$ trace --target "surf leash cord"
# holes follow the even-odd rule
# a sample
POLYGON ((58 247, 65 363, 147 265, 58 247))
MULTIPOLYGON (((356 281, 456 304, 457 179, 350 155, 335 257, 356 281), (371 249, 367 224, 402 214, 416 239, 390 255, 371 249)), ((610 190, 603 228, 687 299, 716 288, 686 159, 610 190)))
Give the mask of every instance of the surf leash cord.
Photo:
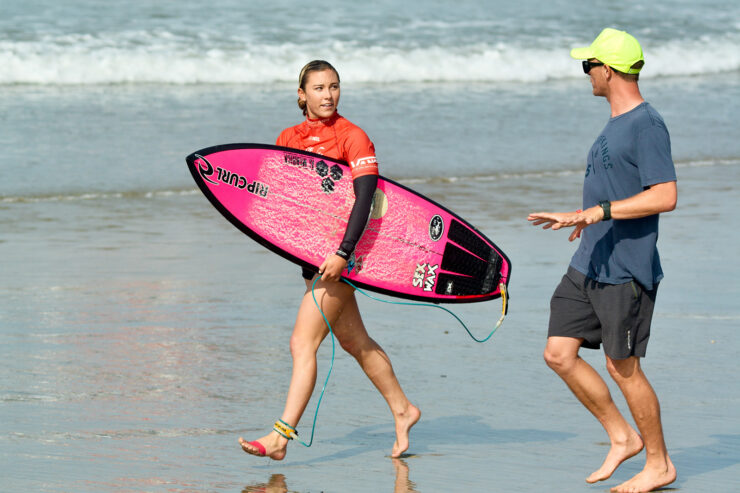
POLYGON ((502 314, 492 331, 483 339, 479 339, 474 336, 463 321, 452 311, 440 305, 428 303, 410 302, 402 302, 382 299, 374 296, 359 288, 350 281, 346 279, 342 278, 343 281, 352 287, 358 292, 369 298, 380 302, 398 305, 429 307, 440 309, 448 313, 454 317, 466 331, 473 340, 479 343, 483 343, 490 339, 503 322, 507 312, 507 304, 508 300, 506 286, 503 282, 499 283, 499 287, 502 300, 502 314))
POLYGON ((332 354, 329 369, 320 394, 315 411, 313 421, 311 432, 311 437, 307 443, 300 439, 295 428, 286 423, 280 419, 275 423, 274 430, 289 440, 295 439, 300 443, 306 447, 310 447, 313 441, 319 408, 322 400, 332 371, 335 358, 336 347, 335 339, 331 325, 316 299, 315 290, 315 285, 322 276, 316 276, 312 284, 311 291, 314 303, 321 314, 329 330, 332 342, 332 354))
MULTIPOLYGON (((319 408, 322 400, 332 371, 335 358, 336 346, 335 339, 331 325, 316 299, 315 292, 315 285, 321 277, 317 275, 312 284, 311 292, 315 304, 321 315, 328 327, 332 342, 332 354, 329 369, 318 400, 314 415, 310 439, 307 443, 300 439, 295 428, 286 423, 281 418, 276 422, 273 429, 284 437, 290 440, 294 439, 306 447, 310 447, 313 441, 319 408)), ((435 304, 414 302, 400 302, 378 298, 357 287, 349 280, 342 278, 343 281, 352 287, 358 292, 369 298, 380 302, 399 305, 420 306, 437 308, 443 310, 453 316, 462 326, 473 340, 479 343, 483 343, 489 340, 501 325, 503 322, 507 312, 507 293, 505 283, 501 282, 499 286, 502 299, 502 314, 492 331, 483 339, 479 339, 474 336, 463 321, 452 311, 444 307, 435 304)))

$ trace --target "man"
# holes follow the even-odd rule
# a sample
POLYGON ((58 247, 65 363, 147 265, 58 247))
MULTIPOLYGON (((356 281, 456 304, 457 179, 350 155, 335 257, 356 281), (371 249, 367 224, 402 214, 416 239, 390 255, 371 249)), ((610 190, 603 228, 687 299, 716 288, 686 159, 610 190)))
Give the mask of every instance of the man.
POLYGON ((583 71, 589 75, 594 95, 606 97, 611 109, 611 117, 588 154, 583 190, 583 210, 561 213, 532 213, 528 218, 533 224, 556 230, 565 227, 575 227, 568 240, 582 239, 567 271, 552 297, 548 339, 544 355, 546 362, 566 383, 579 400, 600 422, 610 438, 611 448, 602 466, 585 480, 590 483, 607 479, 623 461, 646 449, 646 462, 643 470, 628 481, 614 488, 612 492, 647 492, 675 481, 676 471, 668 455, 663 436, 658 398, 640 367, 640 358, 645 356, 657 286, 663 276, 656 247, 659 213, 674 210, 677 198, 676 177, 670 149, 670 138, 662 118, 641 96, 638 86, 638 75, 645 61, 637 39, 625 32, 608 28, 603 30, 590 46, 572 50, 571 57, 583 60, 583 71), (578 356, 580 347, 598 349, 602 343, 606 357, 606 367, 624 395, 640 434, 631 427, 615 406, 605 382, 591 366, 578 356))

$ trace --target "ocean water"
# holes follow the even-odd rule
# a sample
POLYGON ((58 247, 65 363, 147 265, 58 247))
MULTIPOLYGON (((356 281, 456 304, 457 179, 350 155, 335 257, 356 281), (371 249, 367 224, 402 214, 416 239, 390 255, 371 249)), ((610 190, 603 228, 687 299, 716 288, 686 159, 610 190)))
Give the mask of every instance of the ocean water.
MULTIPOLYGON (((731 1, 583 2, 390 1, 312 5, 296 2, 174 1, 110 3, 3 0, 0 23, 0 333, 0 491, 282 491, 286 492, 605 491, 641 470, 644 453, 624 464, 608 482, 588 487, 583 481, 607 452, 606 435, 542 361, 550 296, 575 248, 564 235, 531 227, 525 217, 534 210, 571 210, 579 206, 586 152, 609 116, 608 103, 596 97, 569 48, 588 44, 604 26, 627 29, 641 40, 647 61, 640 84, 643 95, 661 112, 670 130, 679 183, 679 208, 661 218, 660 248, 666 278, 661 284, 645 369, 660 398, 667 445, 680 474, 673 488, 693 492, 734 491, 740 471, 740 390, 735 382, 740 326, 737 197, 735 184, 740 178, 740 4, 731 1), (504 325, 488 344, 476 345, 452 319, 428 308, 387 306, 359 297, 370 334, 384 347, 407 394, 425 413, 413 431, 409 457, 391 461, 392 421, 384 403, 351 358, 339 351, 318 419, 313 447, 291 444, 285 462, 255 459, 242 453, 236 439, 261 437, 282 409, 290 368, 288 342, 302 285, 295 267, 254 243, 222 219, 195 188, 183 158, 196 149, 229 142, 273 142, 280 130, 301 120, 294 89, 301 65, 314 58, 330 59, 342 76, 341 113, 365 129, 376 145, 382 173, 424 193, 470 220, 512 258, 511 307, 504 325)), ((495 302, 453 307, 478 335, 488 333, 501 307, 495 302)), ((319 354, 319 382, 328 368, 332 346, 327 339, 319 354)), ((315 395, 298 430, 309 434, 315 395)), ((603 373, 601 352, 585 352, 584 357, 603 373)), ((619 407, 629 413, 615 386, 611 386, 619 407)))

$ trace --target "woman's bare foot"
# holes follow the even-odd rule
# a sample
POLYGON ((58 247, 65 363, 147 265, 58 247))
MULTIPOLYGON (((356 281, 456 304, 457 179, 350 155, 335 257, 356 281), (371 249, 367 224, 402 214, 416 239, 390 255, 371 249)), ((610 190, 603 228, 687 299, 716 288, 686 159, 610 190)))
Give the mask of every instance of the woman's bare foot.
POLYGON ((249 454, 262 457, 267 456, 274 460, 281 460, 285 457, 287 449, 288 440, 274 431, 267 435, 253 442, 248 442, 240 436, 239 442, 243 450, 249 454))
POLYGON ((667 462, 659 467, 650 467, 646 466, 642 471, 632 478, 618 486, 611 489, 612 493, 642 493, 649 492, 667 485, 673 482, 677 478, 676 470, 669 457, 666 457, 667 462))
POLYGON ((419 409, 410 403, 408 407, 403 413, 394 416, 396 433, 396 440, 393 447, 391 455, 392 458, 399 458, 409 447, 409 431, 418 421, 420 419, 421 413, 419 409))
POLYGON ((632 430, 628 439, 623 442, 613 442, 609 452, 605 460, 600 468, 592 473, 586 480, 587 484, 605 480, 609 478, 621 463, 639 453, 643 448, 643 442, 638 433, 632 430))

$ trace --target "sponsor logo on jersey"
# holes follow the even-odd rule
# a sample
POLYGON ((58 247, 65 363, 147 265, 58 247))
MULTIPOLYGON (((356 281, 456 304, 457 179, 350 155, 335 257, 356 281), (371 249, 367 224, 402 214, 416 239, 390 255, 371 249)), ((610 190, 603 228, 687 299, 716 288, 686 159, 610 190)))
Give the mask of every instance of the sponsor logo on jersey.
POLYGON ((363 157, 351 162, 349 166, 353 169, 365 167, 375 165, 377 164, 377 158, 374 156, 366 156, 368 157, 363 157))

